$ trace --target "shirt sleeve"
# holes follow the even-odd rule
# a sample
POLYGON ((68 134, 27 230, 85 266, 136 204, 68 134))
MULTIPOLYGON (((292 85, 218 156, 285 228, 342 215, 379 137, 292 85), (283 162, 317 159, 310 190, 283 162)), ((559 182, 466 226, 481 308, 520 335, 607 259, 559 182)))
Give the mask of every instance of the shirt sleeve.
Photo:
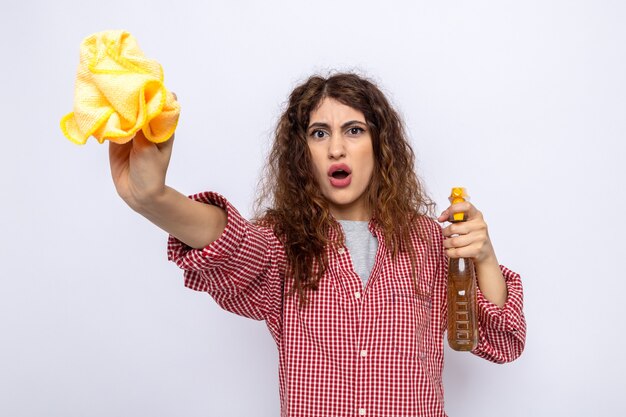
POLYGON ((255 225, 243 218, 235 208, 221 195, 211 192, 205 192, 190 196, 193 200, 217 206, 225 210, 227 215, 227 224, 221 236, 215 241, 201 249, 193 249, 176 238, 170 235, 168 241, 168 259, 184 270, 184 285, 194 290, 208 292, 222 308, 239 315, 258 320, 266 320, 269 328, 275 338, 280 334, 280 307, 282 299, 282 277, 284 273, 284 250, 271 229, 255 225))
POLYGON ((523 312, 523 291, 520 275, 503 266, 500 266, 502 273, 506 282, 508 293, 507 299, 503 307, 499 307, 486 299, 478 287, 477 290, 477 312, 479 327, 479 344, 472 352, 476 355, 497 363, 503 363, 512 361, 519 357, 524 349, 526 332, 526 324, 523 312))

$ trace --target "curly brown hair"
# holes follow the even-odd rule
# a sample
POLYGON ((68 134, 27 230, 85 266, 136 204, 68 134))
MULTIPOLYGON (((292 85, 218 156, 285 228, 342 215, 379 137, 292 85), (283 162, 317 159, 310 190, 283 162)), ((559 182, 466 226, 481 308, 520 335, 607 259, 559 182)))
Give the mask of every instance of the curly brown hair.
POLYGON ((416 286, 415 253, 410 241, 410 232, 420 216, 433 216, 434 203, 426 194, 414 170, 415 155, 407 139, 401 119, 378 87, 372 81, 353 73, 338 73, 325 78, 316 74, 294 89, 290 96, 286 109, 279 120, 256 207, 258 223, 271 227, 284 245, 290 269, 289 275, 295 280, 289 294, 298 293, 301 305, 307 302, 307 290, 316 290, 327 267, 325 248, 327 244, 343 244, 344 237, 339 225, 330 214, 328 203, 322 194, 315 178, 312 159, 307 142, 307 132, 310 115, 321 103, 324 98, 331 98, 362 112, 371 132, 375 163, 374 171, 367 192, 372 215, 383 231, 385 243, 395 258, 399 251, 408 251, 413 267, 413 281, 416 286), (328 235, 332 229, 340 239, 330 242, 328 235))

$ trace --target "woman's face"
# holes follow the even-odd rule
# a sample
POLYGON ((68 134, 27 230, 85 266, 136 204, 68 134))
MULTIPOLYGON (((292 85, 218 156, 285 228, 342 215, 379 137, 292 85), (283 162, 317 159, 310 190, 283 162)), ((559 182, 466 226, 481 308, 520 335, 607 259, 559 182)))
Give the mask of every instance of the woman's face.
POLYGON ((374 158, 371 134, 363 114, 359 111, 330 98, 325 98, 311 114, 307 134, 307 141, 312 157, 315 175, 323 195, 328 201, 331 213, 337 220, 369 220, 371 214, 367 202, 366 191, 370 183, 374 168, 374 158))

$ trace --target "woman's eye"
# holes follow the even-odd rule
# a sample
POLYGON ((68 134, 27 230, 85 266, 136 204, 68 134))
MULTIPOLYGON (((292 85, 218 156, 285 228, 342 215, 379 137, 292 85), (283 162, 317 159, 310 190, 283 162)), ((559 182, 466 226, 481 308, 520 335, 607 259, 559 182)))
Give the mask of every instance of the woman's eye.
POLYGON ((348 130, 349 134, 353 135, 357 135, 365 131, 363 130, 365 129, 358 127, 353 127, 348 130))
POLYGON ((316 130, 311 133, 311 134, 314 138, 318 138, 320 139, 325 137, 326 135, 326 133, 324 131, 320 130, 316 130))

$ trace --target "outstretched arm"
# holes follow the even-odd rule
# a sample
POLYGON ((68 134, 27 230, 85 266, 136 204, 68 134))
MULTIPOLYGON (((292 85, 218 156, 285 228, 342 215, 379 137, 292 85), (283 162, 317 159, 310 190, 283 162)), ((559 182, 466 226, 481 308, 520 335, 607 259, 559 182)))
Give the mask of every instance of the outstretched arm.
POLYGON ((223 209, 191 200, 171 187, 165 185, 166 174, 172 151, 174 136, 164 143, 156 144, 148 141, 140 130, 133 140, 125 144, 110 143, 109 150, 111 173, 116 189, 121 198, 134 210, 162 229, 193 248, 201 248, 216 240, 221 234, 226 224, 226 214, 223 209))

